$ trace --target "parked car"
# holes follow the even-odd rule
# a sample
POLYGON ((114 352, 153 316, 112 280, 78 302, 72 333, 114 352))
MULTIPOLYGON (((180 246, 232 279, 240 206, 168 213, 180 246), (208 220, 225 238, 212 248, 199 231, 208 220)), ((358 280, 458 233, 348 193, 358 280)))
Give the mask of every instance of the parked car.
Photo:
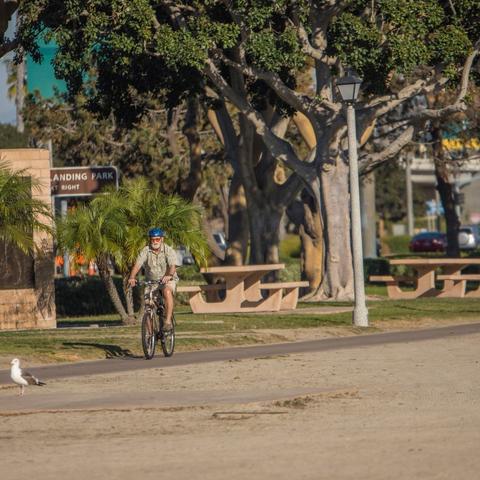
POLYGON ((423 232, 414 236, 411 240, 409 246, 410 251, 415 252, 445 252, 447 245, 447 238, 445 234, 440 232, 423 232))
POLYGON ((177 264, 178 266, 183 265, 193 265, 195 262, 193 257, 188 249, 184 246, 180 246, 176 251, 177 257, 177 264))
POLYGON ((459 228, 458 240, 460 249, 465 250, 473 250, 480 246, 480 225, 466 225, 459 228))

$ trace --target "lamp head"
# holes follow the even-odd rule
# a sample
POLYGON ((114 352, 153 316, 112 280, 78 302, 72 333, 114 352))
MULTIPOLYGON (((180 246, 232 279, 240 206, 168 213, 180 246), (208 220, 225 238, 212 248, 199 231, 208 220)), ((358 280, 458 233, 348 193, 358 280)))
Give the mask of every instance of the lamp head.
POLYGON ((343 101, 347 103, 353 103, 357 100, 362 80, 359 76, 352 72, 351 72, 343 77, 337 80, 336 84, 341 96, 343 101))

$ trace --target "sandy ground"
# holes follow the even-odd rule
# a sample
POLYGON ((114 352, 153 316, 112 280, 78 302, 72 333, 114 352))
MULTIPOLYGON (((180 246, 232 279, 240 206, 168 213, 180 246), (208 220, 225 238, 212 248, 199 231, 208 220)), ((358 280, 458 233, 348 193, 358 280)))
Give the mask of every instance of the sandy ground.
POLYGON ((480 468, 480 334, 420 342, 384 345, 326 352, 194 365, 111 375, 90 376, 52 381, 45 387, 30 388, 24 398, 16 397, 17 389, 0 389, 0 476, 1 480, 28 479, 160 479, 353 479, 477 479, 480 468), (30 412, 15 412, 11 404, 24 408, 30 412))

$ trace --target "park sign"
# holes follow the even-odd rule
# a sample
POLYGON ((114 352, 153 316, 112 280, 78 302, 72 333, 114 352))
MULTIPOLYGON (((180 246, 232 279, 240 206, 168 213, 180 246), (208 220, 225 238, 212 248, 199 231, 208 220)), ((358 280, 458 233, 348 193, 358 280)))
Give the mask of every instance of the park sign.
POLYGON ((98 193, 107 186, 113 186, 118 189, 118 173, 116 167, 112 166, 90 166, 88 167, 73 167, 51 168, 50 172, 51 186, 51 195, 59 197, 89 196, 98 193))

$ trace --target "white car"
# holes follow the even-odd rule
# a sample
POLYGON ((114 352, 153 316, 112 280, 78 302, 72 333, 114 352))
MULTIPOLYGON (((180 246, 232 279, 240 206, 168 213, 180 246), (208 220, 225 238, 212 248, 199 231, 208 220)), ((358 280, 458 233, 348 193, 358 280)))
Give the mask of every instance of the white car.
POLYGON ((188 249, 184 246, 180 246, 176 251, 177 257, 177 266, 186 265, 193 265, 195 262, 193 257, 188 249))
POLYGON ((460 249, 465 250, 475 250, 480 244, 480 225, 468 225, 460 227, 458 237, 459 245, 460 249))

